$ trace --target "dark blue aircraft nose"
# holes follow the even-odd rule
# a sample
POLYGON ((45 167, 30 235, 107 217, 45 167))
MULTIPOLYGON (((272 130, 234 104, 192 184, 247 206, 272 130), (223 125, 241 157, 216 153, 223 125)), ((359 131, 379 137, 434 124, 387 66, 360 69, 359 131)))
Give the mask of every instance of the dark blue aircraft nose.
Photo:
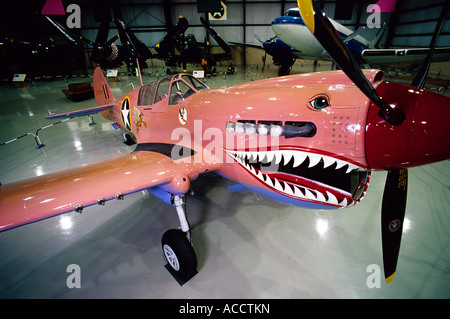
POLYGON ((306 25, 301 17, 285 16, 275 18, 272 22, 272 25, 283 24, 291 24, 306 25))

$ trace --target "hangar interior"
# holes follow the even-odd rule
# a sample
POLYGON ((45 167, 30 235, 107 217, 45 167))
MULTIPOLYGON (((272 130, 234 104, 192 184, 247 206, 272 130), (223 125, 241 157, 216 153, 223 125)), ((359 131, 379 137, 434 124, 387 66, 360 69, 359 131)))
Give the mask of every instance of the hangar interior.
MULTIPOLYGON (((176 24, 180 16, 185 17, 189 24, 186 34, 193 35, 198 42, 209 41, 213 52, 221 50, 217 43, 206 31, 199 18, 208 18, 208 13, 198 13, 200 5, 196 0, 164 1, 113 1, 109 0, 95 1, 84 0, 75 2, 80 6, 80 25, 70 29, 66 28, 74 37, 81 36, 95 42, 101 21, 117 18, 125 22, 138 39, 144 43, 155 54, 154 48, 167 34, 167 30, 176 24)), ((282 16, 288 9, 296 7, 296 1, 281 1, 259 0, 237 1, 226 1, 226 19, 209 20, 209 24, 232 48, 232 63, 246 70, 250 66, 262 68, 264 51, 248 46, 236 45, 232 43, 260 44, 254 35, 265 41, 275 36, 270 23, 275 17, 282 16)), ((19 65, 24 64, 23 60, 32 60, 34 56, 44 55, 46 47, 49 52, 54 46, 67 46, 73 43, 40 15, 45 1, 22 1, 10 5, 0 13, 2 19, 0 25, 4 46, 9 43, 13 46, 28 45, 24 50, 31 49, 35 53, 29 57, 18 54, 19 65)), ((393 48, 429 47, 438 20, 446 1, 435 0, 425 3, 417 0, 411 1, 398 0, 395 12, 381 12, 380 21, 388 23, 388 28, 383 37, 379 47, 393 48)), ((320 0, 320 6, 327 15, 353 31, 365 27, 360 34, 368 39, 374 38, 380 29, 366 27, 370 14, 366 8, 374 1, 358 1, 320 0)), ((74 66, 74 70, 61 70, 56 64, 70 64, 70 59, 58 60, 60 50, 54 54, 50 54, 51 64, 55 64, 56 73, 50 67, 36 71, 36 77, 45 76, 66 76, 81 69, 79 65, 74 66)), ((16 53, 8 54, 4 53, 3 60, 8 59, 8 67, 1 65, 2 78, 10 79, 11 74, 25 72, 11 66, 16 63, 16 53)), ((437 42, 436 47, 443 47, 450 42, 449 23, 446 19, 437 42)), ((435 63, 429 73, 445 77, 449 76, 447 63, 435 63)), ((64 16, 50 16, 64 26, 69 18, 69 12, 64 16)), ((111 39, 118 33, 115 25, 111 23, 107 39, 111 39)), ((301 69, 308 61, 299 58, 293 66, 301 69)), ((88 54, 83 60, 88 68, 95 67, 88 54)), ((164 66, 161 60, 151 59, 150 65, 164 66)), ((92 51, 93 46, 83 43, 83 52, 92 51)), ((383 65, 384 69, 389 67, 394 73, 398 64, 383 65)), ((401 66, 402 70, 409 67, 413 73, 417 65, 401 66)), ((271 68, 270 55, 267 68, 271 68)), ((26 65, 29 74, 32 66, 26 65)), ((71 60, 80 60, 72 55, 71 60)), ((69 2, 62 2, 66 8, 69 2)), ((173 71, 183 71, 180 67, 173 71)), ((229 66, 225 61, 222 65, 229 66)), ((119 45, 120 40, 114 42, 119 45)))
MULTIPOLYGON (((87 208, 82 214, 69 213, 0 233, 0 298, 355 298, 450 298, 450 166, 448 160, 409 169, 408 197, 402 243, 396 277, 392 283, 371 287, 372 272, 382 266, 380 215, 386 171, 373 172, 367 196, 358 205, 342 210, 326 211, 300 208, 278 203, 249 191, 233 192, 229 181, 212 173, 203 174, 192 185, 194 196, 188 195, 187 212, 192 228, 193 243, 198 259, 198 274, 181 287, 166 269, 160 242, 164 230, 177 227, 178 220, 174 209, 144 191, 127 196, 125 200, 87 208), (81 288, 68 288, 68 265, 79 264, 81 271, 81 288)), ((89 119, 82 117, 56 123, 44 119, 46 115, 97 106, 93 97, 77 103, 60 92, 71 84, 90 81, 96 63, 92 56, 94 46, 85 40, 81 46, 73 43, 40 13, 45 4, 58 1, 37 1, 16 1, 0 12, 0 121, 0 183, 5 184, 31 177, 83 165, 133 151, 135 147, 124 144, 122 133, 114 130, 110 123, 99 115, 93 116, 97 125, 90 125, 89 119), (44 148, 36 148, 35 136, 38 132, 44 148), (13 81, 14 74, 27 74, 21 82, 13 81)), ((207 1, 185 0, 151 1, 116 0, 88 1, 60 1, 64 9, 74 2, 80 7, 80 27, 66 28, 74 39, 84 38, 96 43, 102 21, 112 21, 105 37, 112 40, 119 31, 111 19, 121 19, 153 55, 158 45, 183 16, 190 24, 185 34, 192 34, 199 43, 207 43, 210 53, 220 53, 224 50, 199 21, 201 16, 231 48, 231 59, 219 61, 203 80, 211 89, 278 76, 278 67, 265 52, 255 34, 264 41, 275 36, 270 22, 297 5, 296 1, 226 0, 226 19, 213 19, 198 9, 207 1), (227 73, 231 65, 235 72, 227 73)), ((380 45, 384 48, 400 48, 429 47, 446 1, 397 0, 395 12, 381 12, 381 21, 389 23, 380 45)), ((371 13, 365 10, 377 1, 318 0, 319 5, 327 15, 353 31, 366 26, 371 13)), ((107 79, 116 98, 122 96, 141 83, 126 62, 114 67, 119 75, 107 79)), ((450 61, 431 63, 426 89, 449 96, 450 61)), ((144 84, 159 79, 167 74, 184 71, 182 63, 168 66, 164 59, 149 57, 142 71, 144 84)), ((403 65, 395 63, 373 66, 384 70, 386 80, 409 84, 419 68, 418 64, 403 65)), ((296 59, 289 74, 332 70, 333 65, 330 60, 296 59)), ((450 45, 450 13, 445 19, 435 47, 445 47, 450 45)), ((358 34, 368 39, 375 38, 380 28, 366 28, 358 34)), ((62 26, 67 26, 70 14, 49 16, 62 26)), ((202 70, 202 64, 187 62, 186 71, 202 70)), ((119 46, 121 37, 114 40, 119 46)))

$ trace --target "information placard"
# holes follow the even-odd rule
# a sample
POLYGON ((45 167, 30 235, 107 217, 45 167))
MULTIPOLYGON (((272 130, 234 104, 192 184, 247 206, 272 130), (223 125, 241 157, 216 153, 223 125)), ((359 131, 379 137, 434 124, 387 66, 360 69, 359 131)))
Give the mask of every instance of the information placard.
POLYGON ((15 74, 13 78, 13 82, 24 82, 26 78, 26 74, 15 74))
POLYGON ((204 70, 200 70, 202 71, 193 71, 193 76, 196 78, 204 78, 204 70))
POLYGON ((118 70, 107 70, 107 72, 106 76, 109 77, 116 77, 118 73, 118 70))

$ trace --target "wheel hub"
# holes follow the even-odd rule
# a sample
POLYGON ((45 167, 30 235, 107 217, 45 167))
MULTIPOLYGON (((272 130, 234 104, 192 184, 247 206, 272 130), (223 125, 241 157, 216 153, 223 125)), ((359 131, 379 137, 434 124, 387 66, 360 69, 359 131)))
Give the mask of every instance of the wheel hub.
POLYGON ((169 245, 165 244, 163 247, 164 254, 167 260, 170 265, 175 271, 179 271, 180 269, 180 265, 178 259, 176 255, 172 249, 169 245))

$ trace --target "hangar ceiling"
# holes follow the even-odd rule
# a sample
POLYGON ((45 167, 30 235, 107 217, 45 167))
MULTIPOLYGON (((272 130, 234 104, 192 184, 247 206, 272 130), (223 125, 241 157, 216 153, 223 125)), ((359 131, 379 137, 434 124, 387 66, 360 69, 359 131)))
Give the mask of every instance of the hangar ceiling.
MULTIPOLYGON (((165 36, 167 27, 176 23, 180 14, 189 20, 190 28, 187 30, 199 40, 207 36, 205 30, 199 20, 200 15, 206 18, 206 14, 197 12, 197 0, 148 0, 112 0, 90 1, 63 0, 62 3, 65 8, 72 3, 77 3, 81 10, 81 24, 79 29, 71 29, 75 33, 94 40, 101 20, 116 17, 123 20, 147 47, 154 47, 165 36)), ((266 39, 274 36, 270 22, 276 17, 281 15, 288 9, 296 6, 296 1, 252 0, 227 0, 227 20, 209 21, 215 30, 228 42, 237 42, 258 43, 252 35, 257 34, 262 38, 266 39)), ((428 47, 445 0, 431 0, 426 2, 419 0, 397 0, 395 13, 381 13, 381 22, 388 22, 390 26, 386 41, 387 46, 415 47, 420 46, 428 47)), ((57 41, 65 41, 57 31, 39 14, 46 0, 25 0, 12 3, 0 13, 0 36, 6 38, 15 38, 29 42, 43 41, 51 36, 57 41)), ((371 13, 366 12, 368 6, 377 1, 319 0, 320 5, 327 14, 342 24, 354 30, 367 25, 367 20, 371 13)), ((450 15, 444 24, 437 46, 444 46, 450 42, 450 15)), ((378 32, 377 28, 367 29, 361 34, 370 39, 378 32)), ((63 25, 67 16, 55 16, 63 25)), ((115 31, 112 24, 109 37, 113 37, 115 31)))

